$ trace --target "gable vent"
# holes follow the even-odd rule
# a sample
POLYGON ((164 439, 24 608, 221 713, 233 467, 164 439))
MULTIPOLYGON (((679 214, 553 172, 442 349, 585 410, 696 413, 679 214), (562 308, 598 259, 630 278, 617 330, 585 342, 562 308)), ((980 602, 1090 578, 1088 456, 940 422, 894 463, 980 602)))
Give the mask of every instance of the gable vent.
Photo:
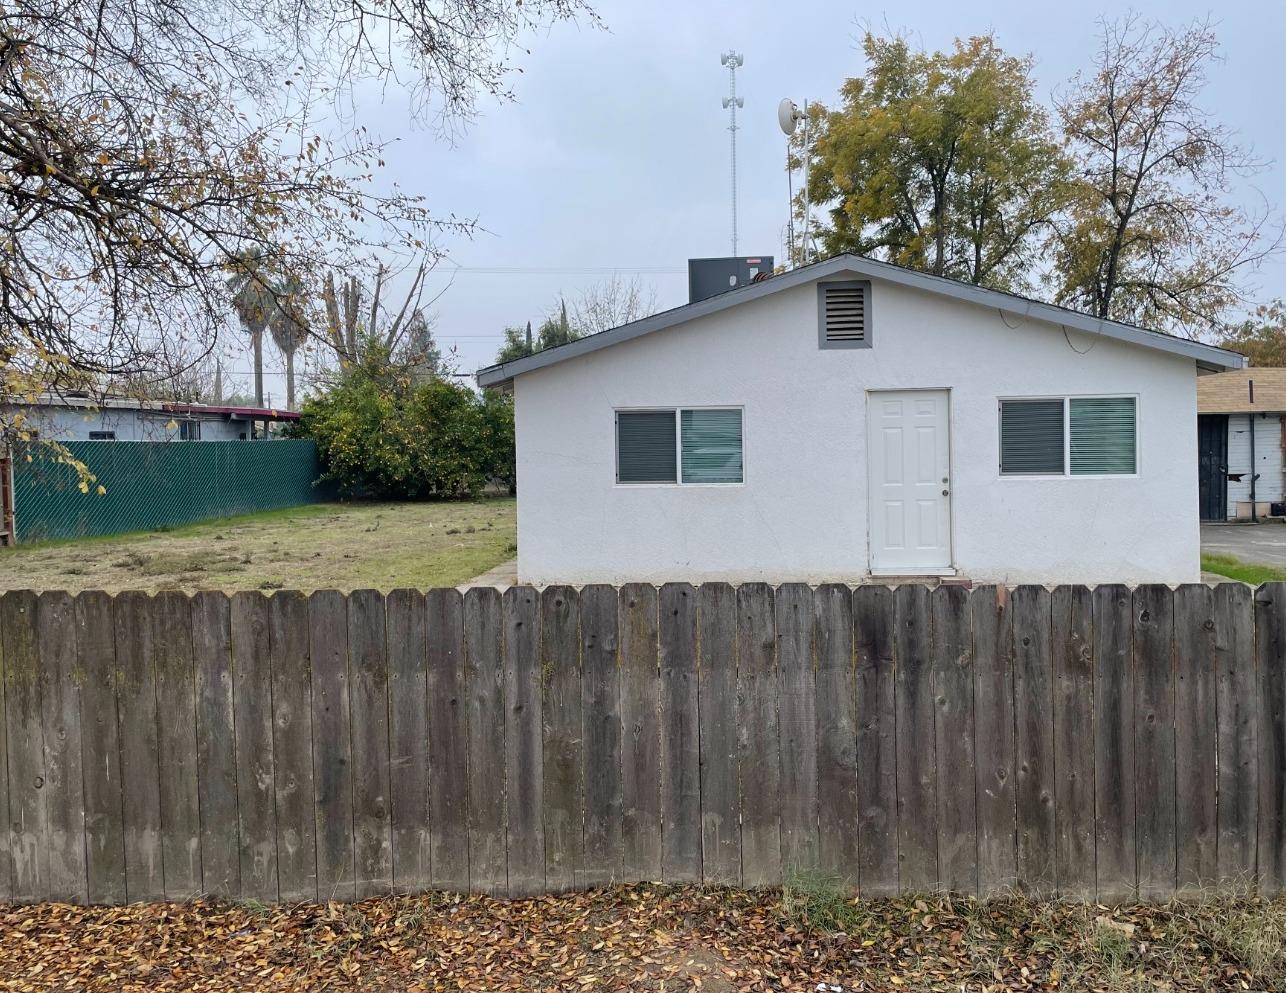
POLYGON ((870 308, 870 281, 844 281, 840 282, 823 282, 818 284, 819 300, 819 347, 832 349, 845 348, 863 348, 871 346, 870 308))

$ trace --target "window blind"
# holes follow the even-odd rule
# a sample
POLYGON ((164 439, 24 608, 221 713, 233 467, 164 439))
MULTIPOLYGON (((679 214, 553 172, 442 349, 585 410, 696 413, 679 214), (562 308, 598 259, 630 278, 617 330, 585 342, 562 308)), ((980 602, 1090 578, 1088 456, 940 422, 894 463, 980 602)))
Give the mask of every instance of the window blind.
POLYGON ((682 479, 684 483, 739 483, 743 481, 742 448, 742 412, 738 410, 681 410, 682 479))
POLYGON ((616 414, 617 442, 617 481, 623 483, 641 483, 645 482, 676 483, 676 440, 674 411, 621 411, 616 414))
POLYGON ((1070 464, 1071 474, 1132 474, 1136 472, 1136 434, 1137 430, 1136 401, 1134 397, 1111 397, 1107 398, 1074 398, 1069 401, 1070 464))
POLYGON ((1041 399, 1037 400, 1003 400, 1000 405, 1000 471, 1002 475, 1064 474, 1064 407, 1062 399, 1041 399))

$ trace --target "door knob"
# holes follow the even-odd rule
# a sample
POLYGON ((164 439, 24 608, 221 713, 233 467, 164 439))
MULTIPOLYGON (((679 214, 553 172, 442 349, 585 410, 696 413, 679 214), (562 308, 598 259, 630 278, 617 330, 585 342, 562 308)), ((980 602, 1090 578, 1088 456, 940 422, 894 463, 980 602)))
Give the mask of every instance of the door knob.
POLYGON ((949 495, 949 491, 946 489, 942 489, 942 494, 944 497, 949 495))

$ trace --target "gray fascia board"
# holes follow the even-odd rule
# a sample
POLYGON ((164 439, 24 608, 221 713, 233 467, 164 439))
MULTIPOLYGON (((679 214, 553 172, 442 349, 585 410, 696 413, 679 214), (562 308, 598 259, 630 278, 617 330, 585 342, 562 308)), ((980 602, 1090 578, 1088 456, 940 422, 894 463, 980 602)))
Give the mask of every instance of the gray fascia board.
POLYGON ((1099 318, 1051 305, 857 256, 841 255, 691 304, 683 306, 508 363, 485 368, 476 374, 480 388, 506 383, 515 376, 661 330, 781 291, 843 273, 869 277, 994 309, 1021 318, 1031 318, 1054 325, 1191 358, 1203 368, 1218 371, 1244 368, 1247 362, 1241 354, 1203 343, 1099 318))
POLYGON ((496 385, 520 374, 528 372, 695 319, 712 314, 793 286, 803 285, 844 268, 834 264, 843 262, 847 257, 841 256, 817 265, 821 268, 806 267, 779 275, 690 304, 682 306, 507 363, 482 369, 477 374, 478 386, 483 387, 496 385))

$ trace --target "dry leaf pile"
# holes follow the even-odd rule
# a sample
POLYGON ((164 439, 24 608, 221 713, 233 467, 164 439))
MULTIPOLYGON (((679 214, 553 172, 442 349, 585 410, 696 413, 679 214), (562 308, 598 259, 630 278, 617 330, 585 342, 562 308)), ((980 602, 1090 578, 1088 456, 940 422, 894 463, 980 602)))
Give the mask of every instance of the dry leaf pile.
POLYGON ((379 899, 351 905, 276 907, 210 902, 101 908, 62 905, 0 906, 0 991, 220 991, 374 990, 408 993, 435 991, 651 990, 855 992, 859 991, 1156 990, 1273 990, 1286 985, 1286 901, 1223 901, 1121 909, 1010 900, 981 903, 966 900, 910 899, 859 903, 809 894, 642 885, 518 901, 436 895, 379 899))

